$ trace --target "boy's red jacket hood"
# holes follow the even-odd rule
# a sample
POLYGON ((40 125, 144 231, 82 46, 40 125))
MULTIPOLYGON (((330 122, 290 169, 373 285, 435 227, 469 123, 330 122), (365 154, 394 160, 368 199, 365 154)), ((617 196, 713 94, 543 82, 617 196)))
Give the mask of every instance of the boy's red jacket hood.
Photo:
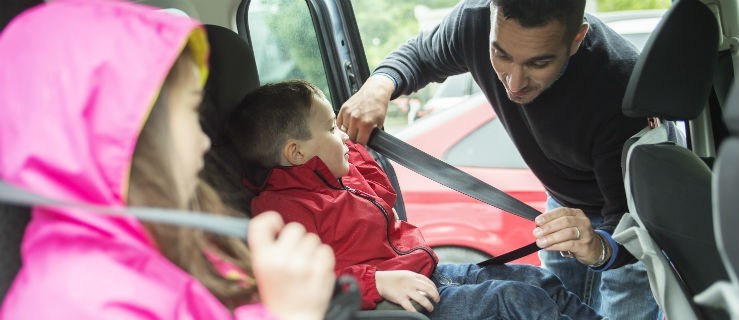
POLYGON ((379 166, 362 146, 350 143, 350 172, 339 180, 333 177, 328 167, 317 156, 300 166, 275 168, 269 174, 265 182, 258 188, 250 187, 259 193, 252 201, 252 214, 258 214, 267 210, 274 210, 280 213, 287 222, 300 222, 310 232, 317 233, 323 242, 331 246, 335 253, 337 274, 351 274, 358 280, 362 294, 363 309, 373 309, 381 299, 375 285, 375 272, 385 270, 408 270, 430 276, 438 260, 432 250, 426 243, 418 228, 406 222, 397 219, 390 204, 394 204, 396 195, 387 177, 379 166))

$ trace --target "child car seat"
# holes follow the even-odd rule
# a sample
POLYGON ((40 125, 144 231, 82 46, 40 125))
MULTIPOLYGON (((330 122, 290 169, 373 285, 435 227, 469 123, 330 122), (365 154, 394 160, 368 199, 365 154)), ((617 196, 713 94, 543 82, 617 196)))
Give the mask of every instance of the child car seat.
MULTIPOLYGON (((695 304, 692 297, 716 281, 728 278, 715 245, 711 215, 711 170, 694 152, 667 141, 668 126, 659 126, 659 121, 653 121, 653 128, 647 127, 624 145, 624 181, 629 212, 625 214, 614 233, 614 239, 646 265, 651 288, 656 300, 669 319, 722 319, 726 316, 718 311, 695 304)), ((679 0, 674 2, 648 41, 637 62, 627 87, 622 108, 625 114, 632 117, 657 117, 668 120, 688 120, 696 118, 700 114, 709 98, 718 50, 718 24, 712 11, 698 0, 679 0)))

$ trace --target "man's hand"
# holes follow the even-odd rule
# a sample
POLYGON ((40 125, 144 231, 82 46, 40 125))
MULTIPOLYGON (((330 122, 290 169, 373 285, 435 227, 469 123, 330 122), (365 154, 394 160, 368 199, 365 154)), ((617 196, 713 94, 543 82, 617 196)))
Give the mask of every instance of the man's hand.
POLYGON ((375 278, 377 290, 384 299, 402 306, 406 311, 417 311, 412 305, 411 300, 415 301, 430 312, 434 310, 434 303, 438 303, 439 299, 439 294, 437 288, 431 280, 423 275, 411 271, 403 270, 395 270, 391 271, 376 271, 375 278))
POLYGON ((582 210, 569 208, 556 208, 556 209, 543 213, 535 219, 536 227, 533 232, 538 246, 546 250, 567 252, 568 250, 580 262, 587 265, 593 264, 599 260, 602 249, 599 239, 592 226, 591 221, 587 217, 582 210))
POLYGON ((358 91, 344 103, 337 117, 337 127, 348 134, 350 140, 365 146, 369 140, 370 135, 374 128, 378 127, 382 127, 386 116, 389 100, 394 90, 394 84, 392 80, 384 76, 375 75, 370 77, 358 91))
POLYGON ((295 223, 284 224, 282 218, 275 212, 265 212, 252 219, 249 226, 248 241, 251 252, 252 264, 258 287, 261 300, 269 311, 281 319, 323 319, 334 288, 335 278, 334 269, 335 259, 330 247, 322 243, 316 234, 307 233, 302 225, 295 223))

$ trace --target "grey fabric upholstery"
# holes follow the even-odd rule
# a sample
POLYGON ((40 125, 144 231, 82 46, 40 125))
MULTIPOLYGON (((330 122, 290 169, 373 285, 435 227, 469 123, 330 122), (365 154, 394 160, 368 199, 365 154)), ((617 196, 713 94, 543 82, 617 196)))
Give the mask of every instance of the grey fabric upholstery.
MULTIPOLYGON (((672 263, 678 276, 684 283, 686 296, 691 297, 703 291, 716 281, 728 280, 728 276, 723 265, 714 239, 711 203, 711 171, 700 158, 687 149, 669 144, 640 145, 632 151, 630 167, 633 196, 637 214, 646 228, 649 234, 672 263)), ((708 319, 724 319, 725 315, 711 308, 695 306, 699 313, 708 319)))
POLYGON ((735 283, 739 284, 739 276, 737 273, 739 270, 739 233, 736 231, 739 226, 739 199, 737 196, 737 190, 739 190, 739 169, 736 164, 739 164, 739 137, 733 136, 725 141, 720 148, 714 175, 714 188, 715 193, 714 198, 714 219, 718 220, 714 223, 717 228, 717 243, 721 253, 724 258, 724 264, 730 276, 735 283))
MULTIPOLYGON (((729 279, 714 240, 711 194, 711 169, 691 151, 656 138, 664 128, 645 130, 644 136, 627 143, 624 149, 625 181, 630 211, 617 228, 614 238, 620 241, 646 265, 655 298, 671 319, 727 319, 723 311, 695 304, 692 298, 716 281, 729 279)), ((626 115, 634 117, 656 117, 669 120, 688 120, 696 118, 703 110, 710 98, 718 56, 718 26, 713 12, 698 0, 676 0, 648 41, 634 69, 625 94, 622 109, 626 115)))
POLYGON ((725 123, 730 132, 730 136, 724 140, 720 147, 713 175, 713 222, 715 230, 715 240, 725 268, 729 277, 729 281, 718 281, 706 290, 696 297, 696 301, 704 305, 715 307, 726 311, 732 319, 739 319, 739 262, 739 235, 736 230, 739 225, 739 199, 736 195, 736 191, 739 190, 739 169, 737 165, 739 161, 739 94, 739 83, 735 82, 726 104, 726 109, 724 115, 725 123))
POLYGON ((724 122, 729 131, 730 137, 723 142, 719 150, 713 179, 714 185, 714 217, 717 230, 717 243, 723 256, 725 265, 733 282, 739 287, 739 239, 739 234, 736 229, 739 225, 739 198, 735 195, 739 187, 739 149, 739 81, 735 81, 728 97, 724 114, 724 122))

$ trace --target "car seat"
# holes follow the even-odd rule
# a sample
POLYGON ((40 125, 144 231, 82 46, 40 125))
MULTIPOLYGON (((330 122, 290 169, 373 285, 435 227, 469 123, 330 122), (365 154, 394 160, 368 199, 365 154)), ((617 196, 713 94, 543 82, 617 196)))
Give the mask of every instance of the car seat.
MULTIPOLYGON (((202 118, 201 122, 205 132, 211 139, 212 148, 205 156, 205 166, 202 176, 205 180, 213 185, 226 204, 242 212, 248 213, 250 200, 253 195, 241 182, 242 171, 250 169, 239 167, 235 152, 228 139, 224 139, 220 130, 231 112, 235 111, 238 104, 249 91, 256 89, 259 85, 258 73, 252 49, 248 42, 230 29, 215 25, 205 25, 206 30, 211 46, 210 62, 211 68, 208 80, 206 84, 204 102, 201 110, 202 118)), ((429 319, 424 314, 399 310, 371 310, 355 312, 353 319, 416 319, 420 320, 429 319)))
POLYGON ((739 161, 739 83, 734 81, 733 88, 726 103, 727 107, 724 114, 725 123, 729 131, 729 137, 722 142, 714 168, 712 185, 713 189, 713 224, 718 248, 724 265, 729 275, 729 281, 722 280, 717 282, 696 297, 696 301, 703 305, 711 306, 725 310, 732 319, 739 319, 739 277, 737 273, 739 269, 739 235, 736 231, 736 227, 739 226, 739 202, 735 194, 739 188, 739 170, 736 165, 739 161))
POLYGON ((0 204, 0 252, 3 252, 0 256, 0 305, 11 285, 21 266, 20 246, 26 227, 30 220, 30 208, 27 207, 13 206, 5 204, 0 204))
MULTIPOLYGON (((675 145, 668 140, 670 126, 660 125, 658 118, 650 118, 650 125, 625 143, 624 150, 624 181, 629 212, 625 214, 612 237, 646 265, 651 288, 656 300, 669 319, 723 319, 727 317, 722 312, 695 304, 692 298, 713 283, 728 278, 715 245, 711 211, 711 169, 691 150, 675 145)), ((698 0, 676 0, 648 41, 637 62, 627 87, 622 108, 625 114, 632 117, 657 117, 668 120, 693 120, 701 113, 709 98, 717 58, 719 34, 717 21, 711 10, 698 0)))
MULTIPOLYGON (((0 252, 3 252, 0 256, 0 306, 8 290, 21 266, 20 246, 25 229, 30 219, 30 208, 26 207, 8 205, 0 203, 0 252)), ((17 1, 4 1, 0 6, 0 31, 17 15, 26 9, 44 2, 36 0, 21 0, 17 1)))

